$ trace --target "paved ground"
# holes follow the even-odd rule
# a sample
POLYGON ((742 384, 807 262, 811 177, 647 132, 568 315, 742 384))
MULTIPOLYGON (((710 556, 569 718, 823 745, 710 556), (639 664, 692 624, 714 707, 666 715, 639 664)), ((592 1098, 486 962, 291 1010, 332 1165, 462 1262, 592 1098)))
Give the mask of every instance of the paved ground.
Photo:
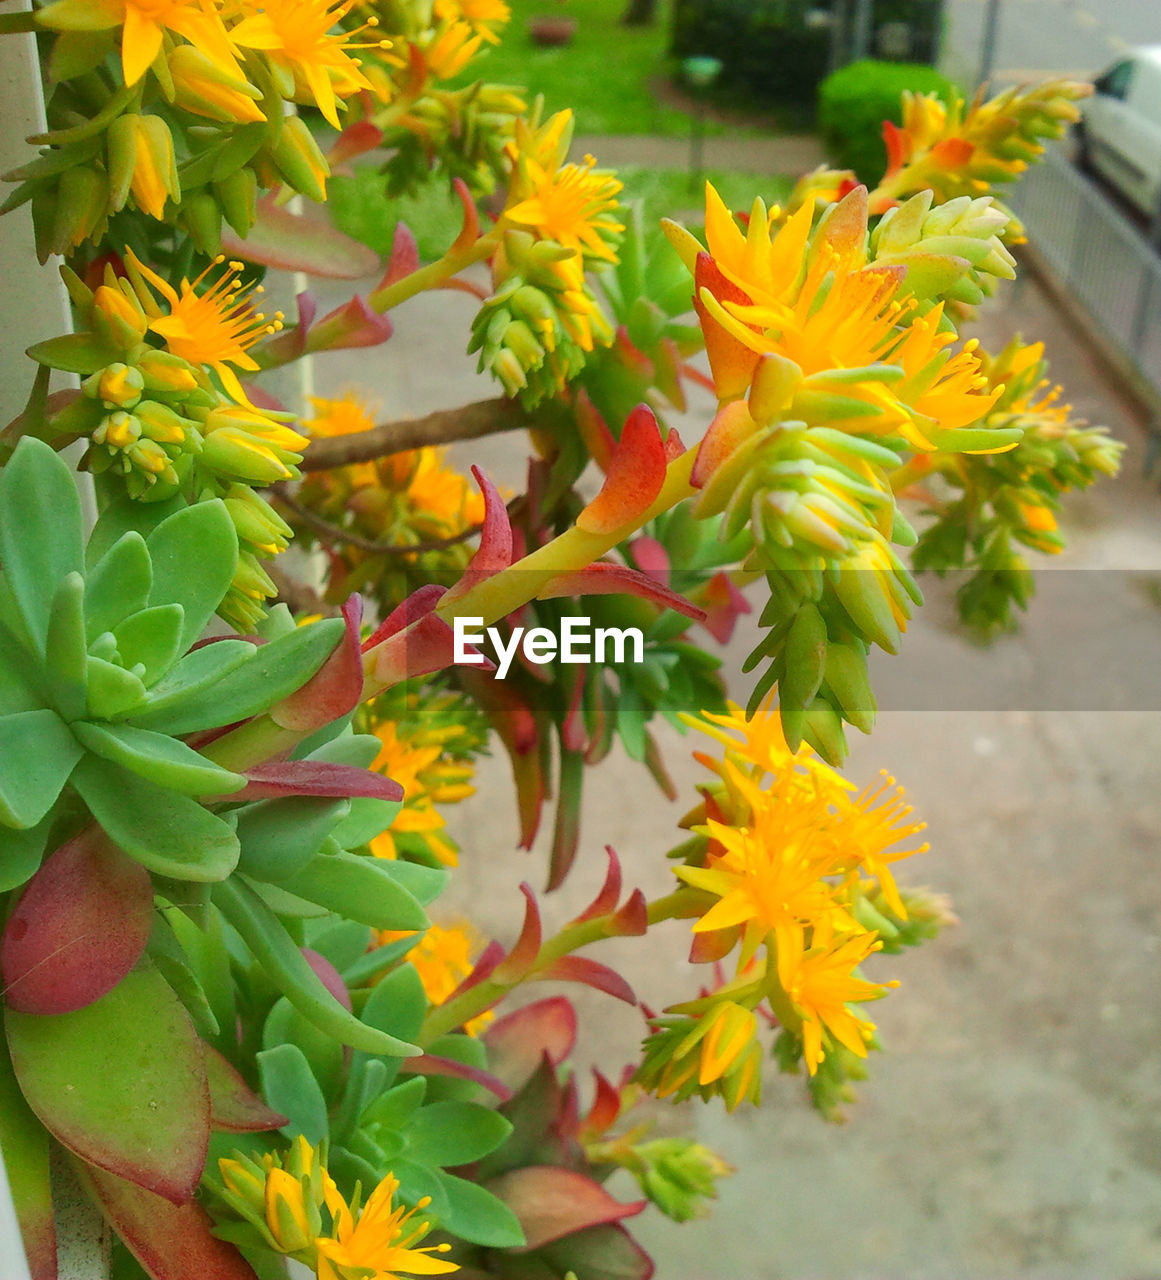
MULTIPOLYGON (((882 965, 903 987, 875 1009, 886 1044, 844 1127, 827 1125, 803 1105, 800 1082, 771 1075, 763 1108, 728 1118, 718 1106, 661 1113, 663 1125, 688 1125, 738 1167, 713 1218, 678 1230, 646 1214, 637 1232, 656 1254, 660 1280, 1157 1280, 1161 1275, 1161 1041, 1157 998, 1161 940, 1161 785, 1161 694, 1153 672, 1161 634, 1159 494, 1141 475, 1143 437, 1130 412, 1033 285, 1022 285, 984 315, 981 332, 995 346, 1017 328, 1044 338, 1077 409, 1130 442, 1124 479, 1068 503, 1069 554, 1044 575, 1024 632, 982 652, 957 634, 938 588, 912 629, 903 657, 878 664, 885 711, 873 738, 855 742, 850 771, 857 780, 889 766, 929 822, 932 852, 906 875, 951 893, 962 923, 929 948, 882 965)), ((417 299, 397 312, 397 336, 379 352, 325 355, 315 369, 320 388, 370 382, 386 413, 419 413, 493 394, 447 333, 467 333, 471 300, 447 294, 417 299)), ((684 801, 669 806, 634 764, 609 760, 589 780, 580 864, 567 889, 548 904, 549 917, 565 921, 596 887, 603 844, 619 848, 632 881, 659 892, 671 881, 663 856, 700 774, 687 742, 670 733, 664 744, 684 801)), ((545 851, 519 854, 504 762, 497 757, 482 768, 479 795, 452 812, 464 862, 447 902, 508 941, 519 926, 518 881, 542 881, 545 851)), ((692 992, 698 978, 684 965, 685 927, 675 924, 648 940, 609 944, 602 958, 622 965, 642 996, 657 1006, 692 992)), ((611 1066, 631 1058, 642 1028, 637 1014, 596 996, 581 1001, 588 1024, 583 1052, 611 1066)), ((524 441, 500 437, 461 452, 505 482, 520 482, 524 441)), ((745 635, 725 655, 738 692, 745 635)), ((681 425, 687 441, 709 420, 703 403, 681 425)))

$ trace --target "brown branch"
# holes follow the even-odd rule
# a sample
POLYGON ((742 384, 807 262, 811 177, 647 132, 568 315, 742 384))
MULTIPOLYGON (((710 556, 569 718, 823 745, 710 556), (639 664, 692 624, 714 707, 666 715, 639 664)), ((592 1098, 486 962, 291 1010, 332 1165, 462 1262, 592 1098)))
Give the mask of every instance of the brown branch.
POLYGON ((450 537, 412 544, 375 541, 326 520, 292 496, 284 485, 276 485, 272 488, 278 500, 313 530, 324 543, 332 546, 346 544, 378 555, 401 556, 437 550, 459 544, 477 535, 481 529, 480 525, 473 525, 450 537))
POLYGON ((299 468, 304 472, 334 469, 351 463, 372 460, 420 447, 477 438, 497 433, 526 428, 531 424, 525 412, 517 402, 503 397, 467 405, 457 409, 438 411, 421 418, 399 420, 381 424, 363 432, 314 440, 305 451, 299 468))

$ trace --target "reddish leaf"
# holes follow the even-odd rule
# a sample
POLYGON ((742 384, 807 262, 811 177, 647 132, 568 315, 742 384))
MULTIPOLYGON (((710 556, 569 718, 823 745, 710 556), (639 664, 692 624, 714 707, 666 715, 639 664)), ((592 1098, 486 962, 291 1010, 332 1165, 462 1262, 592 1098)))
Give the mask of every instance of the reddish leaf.
POLYGON ((569 1273, 592 1280, 651 1280, 655 1273, 653 1260, 620 1223, 596 1226, 568 1237, 548 1247, 539 1256, 548 1261, 555 1275, 565 1276, 569 1273))
POLYGON ((244 241, 227 227, 223 227, 221 240, 224 252, 244 260, 288 271, 301 271, 310 275, 339 279, 357 279, 372 273, 379 267, 379 257, 364 245, 339 231, 327 222, 297 215, 267 198, 258 201, 256 221, 244 241))
POLYGON ((428 584, 418 589, 405 599, 388 615, 362 644, 362 651, 366 652, 382 641, 400 632, 413 622, 431 613, 445 594, 445 589, 437 584, 428 584))
POLYGON ((490 975, 506 954, 502 945, 497 940, 491 940, 481 953, 468 976, 457 986, 448 1000, 452 999, 477 985, 490 975))
POLYGON ((420 263, 417 242, 414 235, 406 223, 401 221, 396 224, 387 270, 376 289, 382 289, 395 283, 418 270, 420 263))
POLYGON ((491 1181, 486 1188, 506 1203, 520 1221, 527 1243, 515 1252, 527 1252, 590 1227, 612 1223, 640 1213, 647 1202, 643 1200, 624 1204, 615 1200, 597 1183, 580 1173, 554 1166, 530 1166, 510 1171, 491 1181))
POLYGON ((342 798, 373 798, 396 802, 403 800, 403 788, 391 779, 365 769, 323 761, 303 760, 277 762, 255 766, 244 772, 250 781, 241 791, 233 793, 231 800, 252 800, 300 795, 342 798))
POLYGON ((891 121, 885 120, 882 127, 882 134, 887 153, 888 161, 885 176, 890 176, 901 168, 906 161, 908 148, 909 135, 891 121))
POLYGON ((613 916, 609 925, 611 936, 643 936, 647 931, 648 924, 646 899, 641 889, 635 889, 626 901, 613 916))
POLYGON ((559 789, 546 892, 552 892, 563 883, 575 859, 579 843, 581 797, 583 782, 584 756, 580 750, 568 750, 562 734, 559 789))
POLYGON ((423 1054, 406 1060, 404 1069, 408 1074, 436 1075, 471 1081, 489 1090, 503 1103, 511 1098, 512 1090, 497 1077, 486 1071, 455 1060, 435 1055, 423 1054))
POLYGON ((83 1008, 113 989, 136 964, 150 936, 153 914, 152 884, 146 869, 107 841, 99 828, 92 826, 51 854, 29 882, 6 925, 0 944, 0 965, 6 1001, 11 1009, 37 1014, 60 1014, 83 1008))
POLYGON ((737 400, 722 407, 714 417, 698 449, 690 481, 695 488, 702 488, 717 471, 744 442, 752 436, 757 429, 745 401, 737 400))
POLYGON ((545 1057, 554 1066, 565 1060, 574 1048, 577 1030, 577 1016, 571 1003, 565 996, 557 996, 532 1003, 495 1021, 486 1031, 483 1038, 487 1048, 489 1066, 498 1078, 514 1089, 529 1079, 545 1057))
POLYGON ((627 982, 611 968, 589 958, 575 955, 566 955, 556 960, 547 967, 537 971, 536 980, 548 980, 579 983, 596 989, 634 1006, 638 1003, 636 996, 627 982))
POLYGON ((582 386, 575 397, 574 412, 578 430, 589 454, 603 471, 607 471, 611 459, 616 448, 617 442, 604 418, 591 399, 586 389, 582 386))
POLYGON ((666 459, 670 462, 683 455, 687 450, 676 428, 670 428, 664 442, 666 459))
POLYGON ((470 249, 479 238, 480 232, 478 211, 473 197, 464 181, 458 177, 453 180, 453 188, 463 207, 463 221, 461 229, 449 252, 470 249))
POLYGON ((0 1150, 31 1280, 58 1280, 56 1238, 49 1157, 50 1138, 25 1101, 6 1053, 0 1045, 0 1150))
POLYGON ((391 320, 374 310, 362 295, 357 294, 322 318, 310 332, 305 345, 308 352, 369 347, 381 345, 393 336, 394 329, 391 320))
POLYGON ((621 1108, 621 1093, 598 1069, 593 1068, 595 1094, 593 1103, 583 1123, 583 1128, 587 1136, 597 1136, 607 1131, 618 1118, 621 1108))
POLYGON ((667 799, 676 802, 679 793, 665 765, 663 757, 655 737, 647 730, 645 734, 645 753, 644 762, 651 776, 667 799))
POLYGON ((85 1160, 181 1205, 192 1198, 203 1172, 210 1131, 210 1098, 201 1046, 186 1012, 165 980, 151 967, 137 967, 104 997, 74 1012, 43 1016, 8 1009, 5 1020, 13 1067, 27 1102, 43 1124, 64 1146, 85 1160))
POLYGON ((616 908, 622 889, 622 870, 619 857, 611 845, 605 845, 608 860, 605 878, 601 888, 588 907, 569 923, 577 924, 607 914, 616 908))
POLYGON ((256 1280, 255 1274, 234 1246, 212 1235, 209 1215, 195 1200, 178 1207, 142 1188, 99 1169, 74 1161, 78 1177, 115 1231, 153 1280, 256 1280))
POLYGON ((696 259, 694 308, 701 325, 716 392, 720 399, 733 399, 746 391, 759 356, 726 330, 708 311, 701 299, 701 290, 706 287, 719 302, 731 301, 745 305, 752 305, 752 299, 724 276, 710 255, 702 253, 696 259))
POLYGON ((582 569, 568 572, 553 578, 540 589, 536 598, 547 599, 571 596, 605 594, 632 594, 648 600, 662 608, 670 608, 697 621, 704 621, 705 612, 686 599, 645 574, 626 566, 597 561, 582 569))
POLYGON ((335 721, 354 709, 360 703, 363 687, 363 670, 361 652, 361 627, 363 604, 361 597, 353 593, 343 606, 342 613, 346 626, 345 635, 317 672, 304 685, 269 711, 270 716, 280 727, 309 733, 335 721))
POLYGON ((506 506, 498 491, 487 476, 480 468, 473 466, 472 471, 484 497, 485 511, 479 546, 460 579, 447 593, 446 600, 451 601, 460 597, 479 582, 510 566, 513 561, 513 532, 506 506))
POLYGON ((664 482, 667 462, 664 444, 656 418, 648 406, 641 404, 629 414, 616 449, 609 463, 606 479, 598 495, 577 517, 576 526, 587 532, 598 534, 611 533, 639 518, 655 502, 664 482))
POLYGON ((320 980, 337 1002, 349 1012, 352 1008, 351 995, 341 974, 333 964, 321 954, 309 948, 301 948, 302 955, 320 980))
MULTIPOLYGON (((861 185, 855 187, 827 212, 824 223, 820 227, 822 240, 833 247, 840 254, 844 255, 861 251, 865 246, 868 219, 867 188, 861 185)), ((815 243, 821 237, 815 236, 815 243)))
POLYGON ((383 139, 383 132, 369 120, 361 120, 344 128, 327 154, 327 162, 333 172, 341 163, 379 147, 383 139))
POLYGON ((704 586, 701 593, 701 601, 706 607, 706 617, 703 624, 710 633, 719 643, 726 644, 731 638, 739 616, 752 612, 752 607, 742 592, 724 571, 719 571, 704 586))
POLYGON ((568 709, 560 727, 560 738, 562 751, 581 752, 585 750, 587 739, 582 712, 582 701, 585 685, 584 667, 574 667, 574 682, 568 709))
POLYGON ((228 1060, 211 1046, 203 1042, 202 1046, 211 1100, 211 1128, 228 1132, 254 1132, 274 1130, 288 1124, 288 1118, 268 1108, 262 1099, 252 1092, 240 1074, 228 1060))
POLYGON ((654 580, 666 585, 669 577, 670 563, 668 554, 664 547, 654 538, 642 535, 629 542, 628 549, 633 561, 639 570, 654 580))
POLYGON ((525 913, 520 935, 504 960, 494 969, 493 978, 503 984, 515 983, 525 975, 539 953, 542 935, 541 918, 535 894, 527 883, 521 883, 520 890, 525 896, 525 913))

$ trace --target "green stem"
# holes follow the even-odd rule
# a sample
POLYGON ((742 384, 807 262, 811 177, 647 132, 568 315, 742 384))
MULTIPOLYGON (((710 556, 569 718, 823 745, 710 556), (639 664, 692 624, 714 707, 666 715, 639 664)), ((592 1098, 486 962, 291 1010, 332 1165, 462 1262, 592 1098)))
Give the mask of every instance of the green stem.
MULTIPOLYGON (((517 979, 507 982, 489 978, 449 1001, 431 1009, 415 1042, 425 1047, 489 1009, 518 985, 533 980, 555 961, 585 946, 617 934, 616 926, 612 923, 615 911, 606 915, 568 925, 557 935, 542 945, 532 965, 517 979)), ((702 895, 684 887, 647 904, 647 921, 650 926, 665 920, 696 914, 695 904, 702 895)))
POLYGON ((438 286, 469 266, 490 257, 497 247, 498 238, 495 229, 478 238, 469 248, 457 250, 453 247, 442 258, 415 271, 389 285, 385 285, 368 295, 368 304, 379 313, 385 313, 424 290, 438 286))
POLYGON ((142 92, 142 84, 135 86, 124 86, 110 97, 103 108, 95 115, 81 124, 69 129, 64 129, 31 136, 27 140, 31 144, 61 146, 86 139, 99 133, 114 119, 132 104, 139 104, 142 92))

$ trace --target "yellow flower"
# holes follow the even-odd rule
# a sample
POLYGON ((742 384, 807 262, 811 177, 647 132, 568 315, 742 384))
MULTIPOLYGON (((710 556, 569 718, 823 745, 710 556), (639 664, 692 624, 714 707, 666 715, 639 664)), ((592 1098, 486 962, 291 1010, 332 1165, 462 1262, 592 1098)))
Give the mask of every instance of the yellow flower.
MULTIPOLYGON (((336 100, 372 86, 348 51, 368 45, 355 39, 362 31, 379 23, 374 16, 356 31, 332 30, 355 6, 354 0, 250 0, 244 19, 230 31, 231 37, 239 46, 262 51, 282 80, 283 92, 312 99, 332 127, 340 128, 336 100)), ((371 47, 386 47, 390 42, 374 40, 371 47)))
POLYGON ((234 76, 239 73, 233 44, 213 4, 206 0, 56 0, 38 12, 37 21, 42 25, 59 31, 90 31, 122 26, 121 58, 124 83, 131 86, 138 82, 161 51, 166 33, 174 33, 181 36, 219 67, 234 76))
POLYGON ((595 169, 595 158, 587 155, 582 165, 564 163, 572 130, 571 111, 562 111, 535 131, 523 120, 516 121, 516 136, 507 149, 515 165, 504 221, 533 230, 540 237, 599 260, 616 262, 615 240, 625 228, 610 215, 618 208, 617 195, 623 185, 609 172, 595 169))
POLYGON ((179 291, 145 265, 129 250, 126 261, 139 296, 151 312, 149 328, 164 339, 168 351, 191 364, 211 367, 217 372, 229 396, 245 405, 249 402, 231 366, 254 372, 260 367, 246 352, 256 341, 282 327, 282 313, 276 313, 272 321, 253 309, 249 301, 258 288, 238 285, 237 276, 245 268, 242 262, 231 262, 202 293, 199 288, 212 271, 226 261, 221 255, 192 282, 183 278, 179 291), (148 285, 162 295, 169 307, 166 315, 148 293, 148 285))
POLYGON ((483 36, 475 32, 471 24, 463 21, 444 22, 429 41, 422 45, 423 57, 431 74, 440 79, 449 79, 459 74, 479 50, 483 42, 483 36))
POLYGON ((867 1043, 874 1030, 874 1024, 855 1016, 846 1005, 881 998, 895 982, 880 984, 855 977, 853 971, 871 953, 882 946, 874 932, 830 935, 823 934, 808 951, 778 955, 779 978, 784 990, 802 1019, 801 1033, 808 1072, 813 1076, 825 1055, 824 1037, 831 1036, 859 1057, 867 1057, 867 1043))
POLYGON ((859 867, 868 877, 877 880, 889 907, 901 919, 907 919, 907 911, 888 865, 915 854, 926 853, 930 846, 925 842, 916 847, 888 852, 893 846, 925 830, 927 823, 907 821, 914 810, 905 802, 903 790, 886 771, 881 771, 882 783, 876 788, 870 783, 857 797, 835 796, 841 838, 857 859, 859 867), (883 799, 894 787, 894 794, 883 799))
POLYGON ((461 20, 470 24, 473 30, 485 40, 493 44, 499 43, 499 37, 492 28, 508 23, 511 15, 510 7, 502 0, 435 0, 433 12, 438 19, 445 21, 461 20))
MULTIPOLYGON (((435 1006, 443 1004, 471 972, 474 966, 473 953, 481 948, 474 928, 466 921, 450 926, 431 925, 417 944, 408 953, 406 959, 416 968, 428 1000, 435 1006)), ((476 1035, 494 1018, 490 1009, 470 1020, 463 1028, 469 1035, 476 1035)), ((414 935, 406 931, 379 931, 378 940, 380 945, 414 935)))
POLYGON ((411 1211, 391 1203, 400 1183, 389 1173, 380 1183, 356 1217, 336 1191, 327 1198, 334 1217, 334 1236, 317 1238, 317 1273, 319 1280, 392 1280, 399 1276, 444 1274, 457 1271, 458 1265, 430 1256, 451 1249, 447 1244, 415 1247, 431 1228, 427 1221, 412 1223, 411 1218, 430 1204, 430 1198, 424 1196, 411 1211))

